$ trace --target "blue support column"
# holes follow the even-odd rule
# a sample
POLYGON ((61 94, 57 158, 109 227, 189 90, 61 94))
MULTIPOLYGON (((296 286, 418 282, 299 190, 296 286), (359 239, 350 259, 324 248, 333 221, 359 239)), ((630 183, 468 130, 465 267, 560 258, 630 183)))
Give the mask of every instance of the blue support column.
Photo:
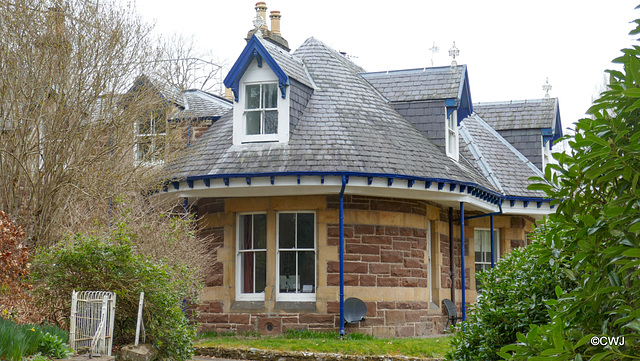
POLYGON ((461 237, 461 282, 462 288, 461 292, 462 296, 462 307, 461 305, 462 313, 462 320, 466 322, 466 309, 465 274, 465 237, 464 222, 465 224, 464 215, 464 202, 460 202, 460 207, 461 237))
POLYGON ((344 336, 345 332, 344 309, 344 203, 343 205, 344 192, 346 185, 346 176, 342 175, 342 187, 339 196, 339 262, 340 274, 339 278, 340 288, 339 293, 340 291, 340 336, 344 336))
POLYGON ((490 223, 491 243, 491 268, 495 267, 495 253, 494 241, 495 243, 494 236, 494 217, 492 214, 490 217, 490 223))

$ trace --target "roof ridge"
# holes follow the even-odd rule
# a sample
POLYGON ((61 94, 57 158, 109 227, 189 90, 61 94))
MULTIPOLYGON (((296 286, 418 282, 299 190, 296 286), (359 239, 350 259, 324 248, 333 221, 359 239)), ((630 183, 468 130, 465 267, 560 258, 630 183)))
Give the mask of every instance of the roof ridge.
POLYGON ((550 98, 542 98, 534 99, 512 100, 507 101, 485 102, 474 102, 473 104, 475 108, 475 106, 500 105, 523 104, 532 103, 540 103, 551 100, 556 101, 557 101, 558 97, 554 97, 550 98))
MULTIPOLYGON (((401 69, 381 71, 369 72, 362 73, 362 75, 370 76, 385 75, 391 75, 392 73, 407 74, 421 73, 429 71, 444 71, 444 70, 448 71, 452 68, 449 66, 441 66, 437 67, 425 67, 421 68, 401 69)), ((467 64, 461 64, 456 66, 458 68, 464 68, 467 64)))

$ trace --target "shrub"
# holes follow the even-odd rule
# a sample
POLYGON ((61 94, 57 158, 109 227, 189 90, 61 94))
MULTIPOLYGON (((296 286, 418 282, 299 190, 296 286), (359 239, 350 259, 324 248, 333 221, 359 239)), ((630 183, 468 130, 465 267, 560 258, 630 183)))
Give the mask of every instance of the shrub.
POLYGON ((69 315, 71 291, 98 290, 114 291, 117 296, 115 327, 115 343, 131 343, 134 339, 140 291, 145 291, 143 318, 149 341, 159 349, 160 355, 164 359, 184 360, 190 358, 193 352, 192 342, 197 328, 189 323, 179 305, 183 299, 196 299, 198 289, 194 287, 193 270, 184 265, 176 263, 170 265, 160 260, 153 260, 146 256, 135 253, 134 239, 136 235, 129 232, 125 224, 119 224, 107 239, 77 235, 71 244, 64 246, 58 246, 38 254, 34 261, 34 279, 40 286, 37 290, 40 299, 59 301, 63 306, 62 312, 69 315))
POLYGON ((516 332, 526 332, 531 324, 542 324, 548 322, 549 318, 545 301, 556 298, 554 290, 558 284, 564 282, 560 264, 540 261, 534 252, 536 248, 542 247, 541 243, 535 242, 527 247, 517 248, 511 252, 491 270, 477 274, 478 280, 482 282, 484 291, 478 297, 475 304, 470 306, 466 322, 457 324, 457 331, 451 341, 452 349, 445 357, 449 360, 474 360, 483 361, 500 359, 497 353, 502 346, 516 341, 516 332))

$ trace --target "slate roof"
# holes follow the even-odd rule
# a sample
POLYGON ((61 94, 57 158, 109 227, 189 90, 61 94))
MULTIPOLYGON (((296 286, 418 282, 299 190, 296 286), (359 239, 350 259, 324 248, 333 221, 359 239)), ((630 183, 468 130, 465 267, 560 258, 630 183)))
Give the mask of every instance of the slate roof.
POLYGON ((360 75, 382 93, 385 98, 392 102, 401 102, 423 100, 452 99, 459 98, 464 75, 466 71, 466 65, 458 65, 455 71, 451 71, 451 67, 442 67, 424 68, 383 72, 362 73, 360 75))
POLYGON ((546 128, 554 129, 557 113, 557 98, 502 102, 480 103, 475 103, 473 106, 475 112, 493 128, 497 130, 525 129, 546 128))
POLYGON ((309 76, 302 60, 293 54, 288 52, 276 45, 268 41, 261 40, 262 45, 267 49, 270 54, 286 74, 302 83, 311 88, 314 88, 313 83, 309 76))
POLYGON ((169 172, 177 179, 198 175, 217 174, 317 171, 332 172, 344 171, 441 178, 466 182, 473 182, 492 190, 497 190, 474 169, 450 159, 435 145, 427 139, 409 122, 397 113, 385 99, 360 74, 363 69, 315 38, 309 38, 292 54, 303 62, 316 87, 297 125, 291 133, 289 143, 273 143, 232 145, 232 112, 228 113, 215 123, 175 162, 169 165, 169 172))
POLYGON ((544 174, 477 114, 473 115, 463 120, 459 128, 460 136, 459 140, 460 146, 460 155, 480 172, 503 194, 507 196, 532 197, 545 198, 546 194, 541 191, 532 191, 527 189, 528 185, 532 183, 529 178, 535 176, 544 178, 544 174))
POLYGON ((206 92, 201 90, 187 90, 182 95, 184 108, 181 108, 170 117, 170 120, 185 119, 219 117, 231 109, 232 109, 232 102, 226 99, 206 92))

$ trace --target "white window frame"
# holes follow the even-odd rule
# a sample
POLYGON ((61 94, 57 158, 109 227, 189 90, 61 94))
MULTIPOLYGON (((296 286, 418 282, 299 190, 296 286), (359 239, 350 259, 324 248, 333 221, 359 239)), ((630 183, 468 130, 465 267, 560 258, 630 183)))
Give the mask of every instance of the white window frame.
POLYGON ((134 160, 136 164, 153 165, 160 165, 164 164, 165 153, 167 144, 167 121, 161 113, 159 116, 159 121, 164 122, 164 132, 160 133, 156 132, 156 124, 158 121, 152 112, 149 116, 149 129, 150 133, 140 133, 140 121, 136 120, 134 124, 134 160), (163 139, 164 146, 162 149, 163 154, 156 155, 155 159, 149 160, 139 155, 139 144, 141 143, 138 139, 148 138, 152 140, 149 146, 149 154, 155 154, 156 143, 159 138, 163 139))
MULTIPOLYGON (((270 137, 278 133, 265 133, 265 113, 268 111, 273 111, 277 112, 278 110, 277 106, 274 108, 266 108, 263 103, 264 97, 263 90, 265 86, 270 85, 276 86, 275 87, 277 94, 279 92, 278 85, 277 83, 263 82, 258 83, 250 83, 244 84, 245 88, 245 95, 246 93, 246 88, 250 86, 256 86, 254 85, 260 86, 259 107, 250 109, 246 108, 246 102, 247 100, 245 96, 245 109, 244 114, 245 136, 258 136, 262 135, 270 137), (260 132, 257 134, 246 134, 247 130, 247 115, 250 113, 260 113, 260 132)), ((280 95, 276 94, 276 97, 280 95)))
POLYGON ((457 120, 457 110, 453 110, 449 116, 446 116, 447 110, 445 107, 445 149, 446 155, 453 159, 457 161, 459 160, 459 136, 457 120), (454 140, 452 145, 451 143, 451 136, 454 140))
POLYGON ((262 67, 258 67, 254 59, 240 80, 238 90, 238 101, 234 103, 233 114, 233 145, 240 145, 254 143, 275 143, 273 142, 285 143, 289 141, 290 120, 289 116, 290 112, 290 87, 287 87, 286 95, 283 100, 281 90, 278 86, 277 95, 278 102, 277 109, 278 113, 277 134, 260 134, 248 135, 246 128, 246 85, 270 84, 274 83, 279 85, 279 80, 276 75, 264 60, 262 63, 262 67))
MULTIPOLYGON (((477 236, 477 232, 486 232, 488 237, 489 253, 490 253, 491 242, 490 240, 491 232, 491 228, 474 228, 474 270, 476 269, 476 265, 480 264, 483 265, 483 270, 490 269, 491 267, 491 262, 490 255, 488 260, 476 262, 475 257, 476 247, 479 243, 479 239, 477 236)), ((497 263, 500 259, 500 232, 498 228, 494 228, 494 262, 497 263)), ((477 278, 476 280, 476 288, 478 288, 477 278)), ((482 247, 481 250, 482 253, 482 247)))
MULTIPOLYGON (((275 267, 276 271, 276 301, 283 301, 306 302, 316 301, 316 292, 318 285, 318 277, 317 273, 318 263, 317 238, 317 215, 315 211, 301 210, 288 210, 286 211, 279 211, 276 215, 276 263, 275 267), (310 213, 314 215, 313 235, 314 235, 314 249, 302 248, 288 248, 283 252, 313 251, 315 260, 314 271, 314 287, 311 293, 305 293, 301 292, 295 293, 280 293, 280 256, 281 252, 279 236, 280 232, 280 213, 293 213, 297 214, 306 213, 310 213)), ((297 218, 296 221, 296 229, 295 233, 297 238, 297 218)), ((298 274, 297 269, 295 274, 298 274)))
MULTIPOLYGON (((247 301, 265 301, 265 291, 250 293, 246 293, 242 292, 242 286, 243 272, 241 258, 242 254, 249 252, 264 252, 267 265, 267 269, 269 261, 267 251, 268 246, 265 240, 265 248, 261 249, 241 250, 240 220, 242 216, 251 215, 265 215, 267 218, 267 212, 246 212, 242 213, 238 213, 236 217, 236 268, 235 276, 236 280, 235 284, 236 294, 236 300, 247 301)), ((268 225, 265 228, 265 236, 268 240, 268 225)), ((267 279, 264 284, 267 284, 267 279)))

